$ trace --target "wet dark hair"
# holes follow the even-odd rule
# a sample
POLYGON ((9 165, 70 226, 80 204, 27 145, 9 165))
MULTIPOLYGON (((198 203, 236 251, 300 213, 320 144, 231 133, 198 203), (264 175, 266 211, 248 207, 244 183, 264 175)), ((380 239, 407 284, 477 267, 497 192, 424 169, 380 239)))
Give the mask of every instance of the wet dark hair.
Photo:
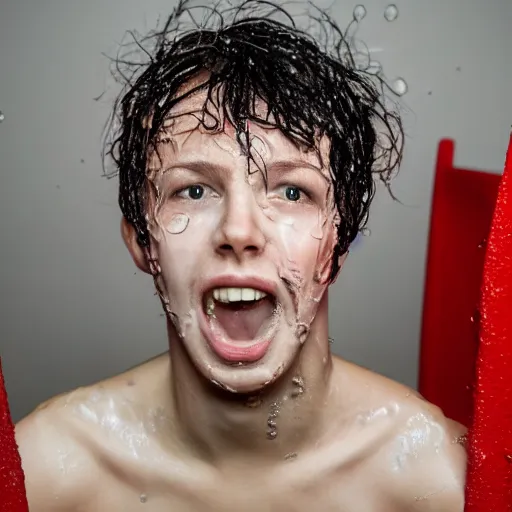
POLYGON ((248 160, 255 162, 249 143, 249 122, 276 127, 290 140, 298 146, 317 151, 318 137, 325 135, 330 139, 329 167, 333 181, 334 196, 341 220, 338 227, 338 241, 333 259, 331 275, 335 276, 338 270, 338 257, 346 252, 358 233, 366 224, 376 185, 374 177, 378 176, 387 186, 402 157, 403 130, 399 114, 387 107, 383 79, 357 67, 346 36, 325 11, 315 8, 315 13, 307 16, 321 30, 315 38, 309 29, 299 29, 293 19, 281 6, 262 0, 247 0, 224 9, 202 6, 203 22, 197 23, 194 18, 195 9, 188 0, 181 0, 163 27, 142 38, 132 35, 140 56, 148 58, 144 61, 133 60, 133 53, 115 59, 116 76, 122 78, 125 87, 115 103, 105 143, 105 156, 113 158, 119 178, 119 202, 123 215, 136 229, 139 244, 145 248, 150 244, 145 213, 147 156, 156 146, 156 140, 169 111, 175 104, 199 90, 207 91, 208 98, 198 119, 206 128, 214 131, 222 128, 218 119, 211 111, 212 106, 235 126, 237 139, 248 160), (177 90, 206 70, 206 79, 178 97, 177 90), (264 119, 256 115, 255 103, 259 98, 269 107, 264 119), (187 15, 196 25, 183 31, 183 19, 187 15))

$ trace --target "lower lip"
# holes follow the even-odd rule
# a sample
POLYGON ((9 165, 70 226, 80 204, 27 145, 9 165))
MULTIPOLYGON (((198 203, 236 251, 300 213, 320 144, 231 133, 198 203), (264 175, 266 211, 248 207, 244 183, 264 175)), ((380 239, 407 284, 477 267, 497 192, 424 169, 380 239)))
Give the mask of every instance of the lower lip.
POLYGON ((263 358, 268 350, 273 336, 269 334, 268 338, 261 340, 249 345, 247 343, 241 344, 234 342, 231 343, 219 338, 219 337, 211 328, 209 320, 203 311, 201 313, 201 329, 211 348, 218 357, 225 361, 234 363, 238 362, 253 363, 263 358))

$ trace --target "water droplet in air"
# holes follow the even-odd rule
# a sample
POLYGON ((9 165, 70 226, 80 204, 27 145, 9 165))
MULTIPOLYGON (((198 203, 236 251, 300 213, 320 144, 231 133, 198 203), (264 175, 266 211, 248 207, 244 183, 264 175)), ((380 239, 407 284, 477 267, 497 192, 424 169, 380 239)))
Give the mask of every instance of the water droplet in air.
POLYGON ((0 123, 4 121, 5 117, 4 113, 1 110, 0 112, 0 123))
POLYGON ((394 83, 393 85, 393 89, 396 94, 400 96, 402 96, 408 92, 408 86, 404 79, 402 78, 397 78, 394 83))
POLYGON ((355 21, 359 22, 365 17, 367 13, 366 8, 362 5, 358 5, 354 8, 353 15, 355 21))
POLYGON ((384 12, 384 16, 387 21, 391 22, 397 19, 399 13, 398 10, 397 6, 395 4, 391 4, 386 7, 386 8, 384 12))

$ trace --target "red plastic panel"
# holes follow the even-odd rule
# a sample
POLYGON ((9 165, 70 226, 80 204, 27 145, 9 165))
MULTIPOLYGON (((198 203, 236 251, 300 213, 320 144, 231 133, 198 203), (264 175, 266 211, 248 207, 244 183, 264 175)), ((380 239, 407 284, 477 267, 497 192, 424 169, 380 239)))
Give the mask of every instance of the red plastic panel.
POLYGON ((450 140, 441 140, 439 147, 435 175, 427 259, 421 339, 419 376, 419 391, 429 401, 439 406, 447 416, 466 425, 470 424, 472 409, 472 391, 478 343, 478 305, 482 278, 486 238, 489 232, 501 175, 472 170, 455 168, 453 164, 454 142, 450 140))

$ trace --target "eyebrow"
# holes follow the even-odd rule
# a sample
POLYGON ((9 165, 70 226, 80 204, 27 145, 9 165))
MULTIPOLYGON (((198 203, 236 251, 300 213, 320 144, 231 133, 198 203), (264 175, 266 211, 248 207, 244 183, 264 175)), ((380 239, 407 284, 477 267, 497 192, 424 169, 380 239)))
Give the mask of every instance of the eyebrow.
POLYGON ((228 168, 222 165, 216 164, 208 161, 202 160, 197 161, 185 162, 176 162, 171 165, 165 169, 165 173, 177 169, 185 169, 202 174, 220 174, 224 173, 229 172, 228 168))
MULTIPOLYGON (((187 169, 202 174, 220 174, 230 172, 230 168, 204 160, 197 160, 199 161, 183 162, 177 162, 168 167, 165 171, 166 172, 179 168, 187 169)), ((278 160, 266 165, 266 171, 280 171, 285 172, 303 168, 313 170, 321 174, 321 168, 305 161, 291 159, 293 160, 278 160)))
POLYGON ((285 172, 301 168, 313 170, 317 172, 321 173, 321 168, 310 163, 300 160, 279 160, 269 164, 266 169, 274 171, 276 170, 285 172))

